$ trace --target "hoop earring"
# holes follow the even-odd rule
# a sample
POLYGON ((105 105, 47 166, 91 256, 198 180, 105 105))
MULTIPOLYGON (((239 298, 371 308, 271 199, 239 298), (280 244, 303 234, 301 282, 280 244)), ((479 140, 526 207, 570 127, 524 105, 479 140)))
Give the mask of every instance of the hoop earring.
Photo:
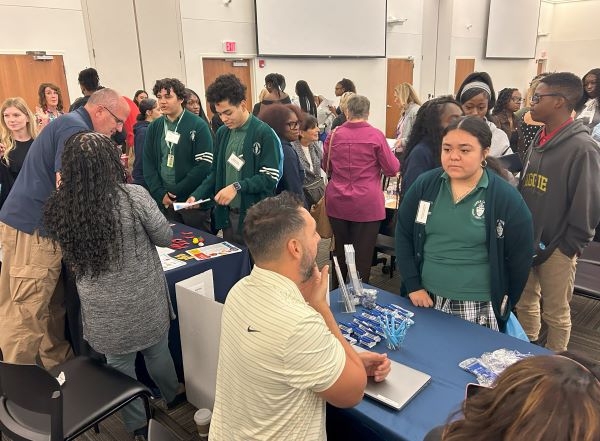
POLYGON ((486 168, 488 163, 487 164, 487 160, 485 158, 483 161, 482 159, 481 166, 482 168, 486 168))

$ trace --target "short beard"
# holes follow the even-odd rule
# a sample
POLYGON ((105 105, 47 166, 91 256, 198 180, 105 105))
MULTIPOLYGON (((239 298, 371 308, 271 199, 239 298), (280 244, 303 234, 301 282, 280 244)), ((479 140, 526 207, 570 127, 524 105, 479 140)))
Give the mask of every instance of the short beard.
POLYGON ((304 283, 311 279, 314 271, 314 267, 316 266, 316 257, 313 259, 310 258, 307 253, 303 253, 300 265, 300 269, 302 277, 302 283, 304 283))

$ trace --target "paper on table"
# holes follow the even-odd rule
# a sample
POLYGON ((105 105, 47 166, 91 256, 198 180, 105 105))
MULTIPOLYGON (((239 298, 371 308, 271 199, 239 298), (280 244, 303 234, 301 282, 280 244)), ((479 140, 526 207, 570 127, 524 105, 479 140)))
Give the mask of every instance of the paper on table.
POLYGON ((178 211, 182 209, 191 207, 210 201, 210 197, 206 199, 201 199, 201 200, 190 203, 184 202, 174 202, 173 205, 174 211, 178 211))
POLYGON ((163 271, 168 271, 184 265, 186 264, 185 262, 181 261, 170 256, 165 254, 159 254, 163 271))
POLYGON ((168 255, 175 251, 174 249, 163 247, 156 246, 157 251, 159 255, 160 256, 164 255, 168 255))

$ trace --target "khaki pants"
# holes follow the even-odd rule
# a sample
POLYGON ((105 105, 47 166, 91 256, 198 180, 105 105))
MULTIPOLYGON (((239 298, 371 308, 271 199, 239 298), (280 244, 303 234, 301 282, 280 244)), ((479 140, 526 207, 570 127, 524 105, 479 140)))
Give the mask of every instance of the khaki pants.
POLYGON ((70 345, 65 339, 64 330, 65 324, 64 291, 60 277, 62 256, 59 247, 55 250, 53 244, 47 239, 39 236, 37 231, 31 235, 17 230, 0 222, 0 239, 3 259, 0 280, 0 345, 5 361, 24 364, 35 364, 38 355, 46 368, 54 367, 72 356, 70 345))
POLYGON ((543 312, 541 317, 548 326, 548 335, 546 347, 551 350, 557 352, 566 351, 570 337, 571 327, 570 303, 573 292, 577 258, 570 258, 565 255, 557 248, 545 262, 540 265, 531 268, 528 280, 521 297, 516 307, 518 319, 530 340, 534 341, 538 340, 541 326, 540 315, 540 299, 543 303, 543 312))

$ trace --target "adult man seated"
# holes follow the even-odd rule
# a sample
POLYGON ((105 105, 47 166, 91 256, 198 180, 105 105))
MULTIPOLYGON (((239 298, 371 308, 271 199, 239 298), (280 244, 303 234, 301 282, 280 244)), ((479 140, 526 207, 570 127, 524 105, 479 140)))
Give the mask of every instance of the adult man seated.
POLYGON ((362 399, 368 375, 374 376, 375 381, 382 381, 390 371, 390 362, 385 355, 368 352, 357 354, 342 336, 326 301, 328 286, 328 266, 319 272, 315 262, 319 238, 315 222, 298 198, 287 192, 262 200, 248 210, 243 229, 244 238, 255 261, 253 272, 237 283, 229 293, 223 311, 215 406, 210 433, 210 441, 259 439, 287 440, 325 440, 325 401, 342 408, 354 406, 362 399))

